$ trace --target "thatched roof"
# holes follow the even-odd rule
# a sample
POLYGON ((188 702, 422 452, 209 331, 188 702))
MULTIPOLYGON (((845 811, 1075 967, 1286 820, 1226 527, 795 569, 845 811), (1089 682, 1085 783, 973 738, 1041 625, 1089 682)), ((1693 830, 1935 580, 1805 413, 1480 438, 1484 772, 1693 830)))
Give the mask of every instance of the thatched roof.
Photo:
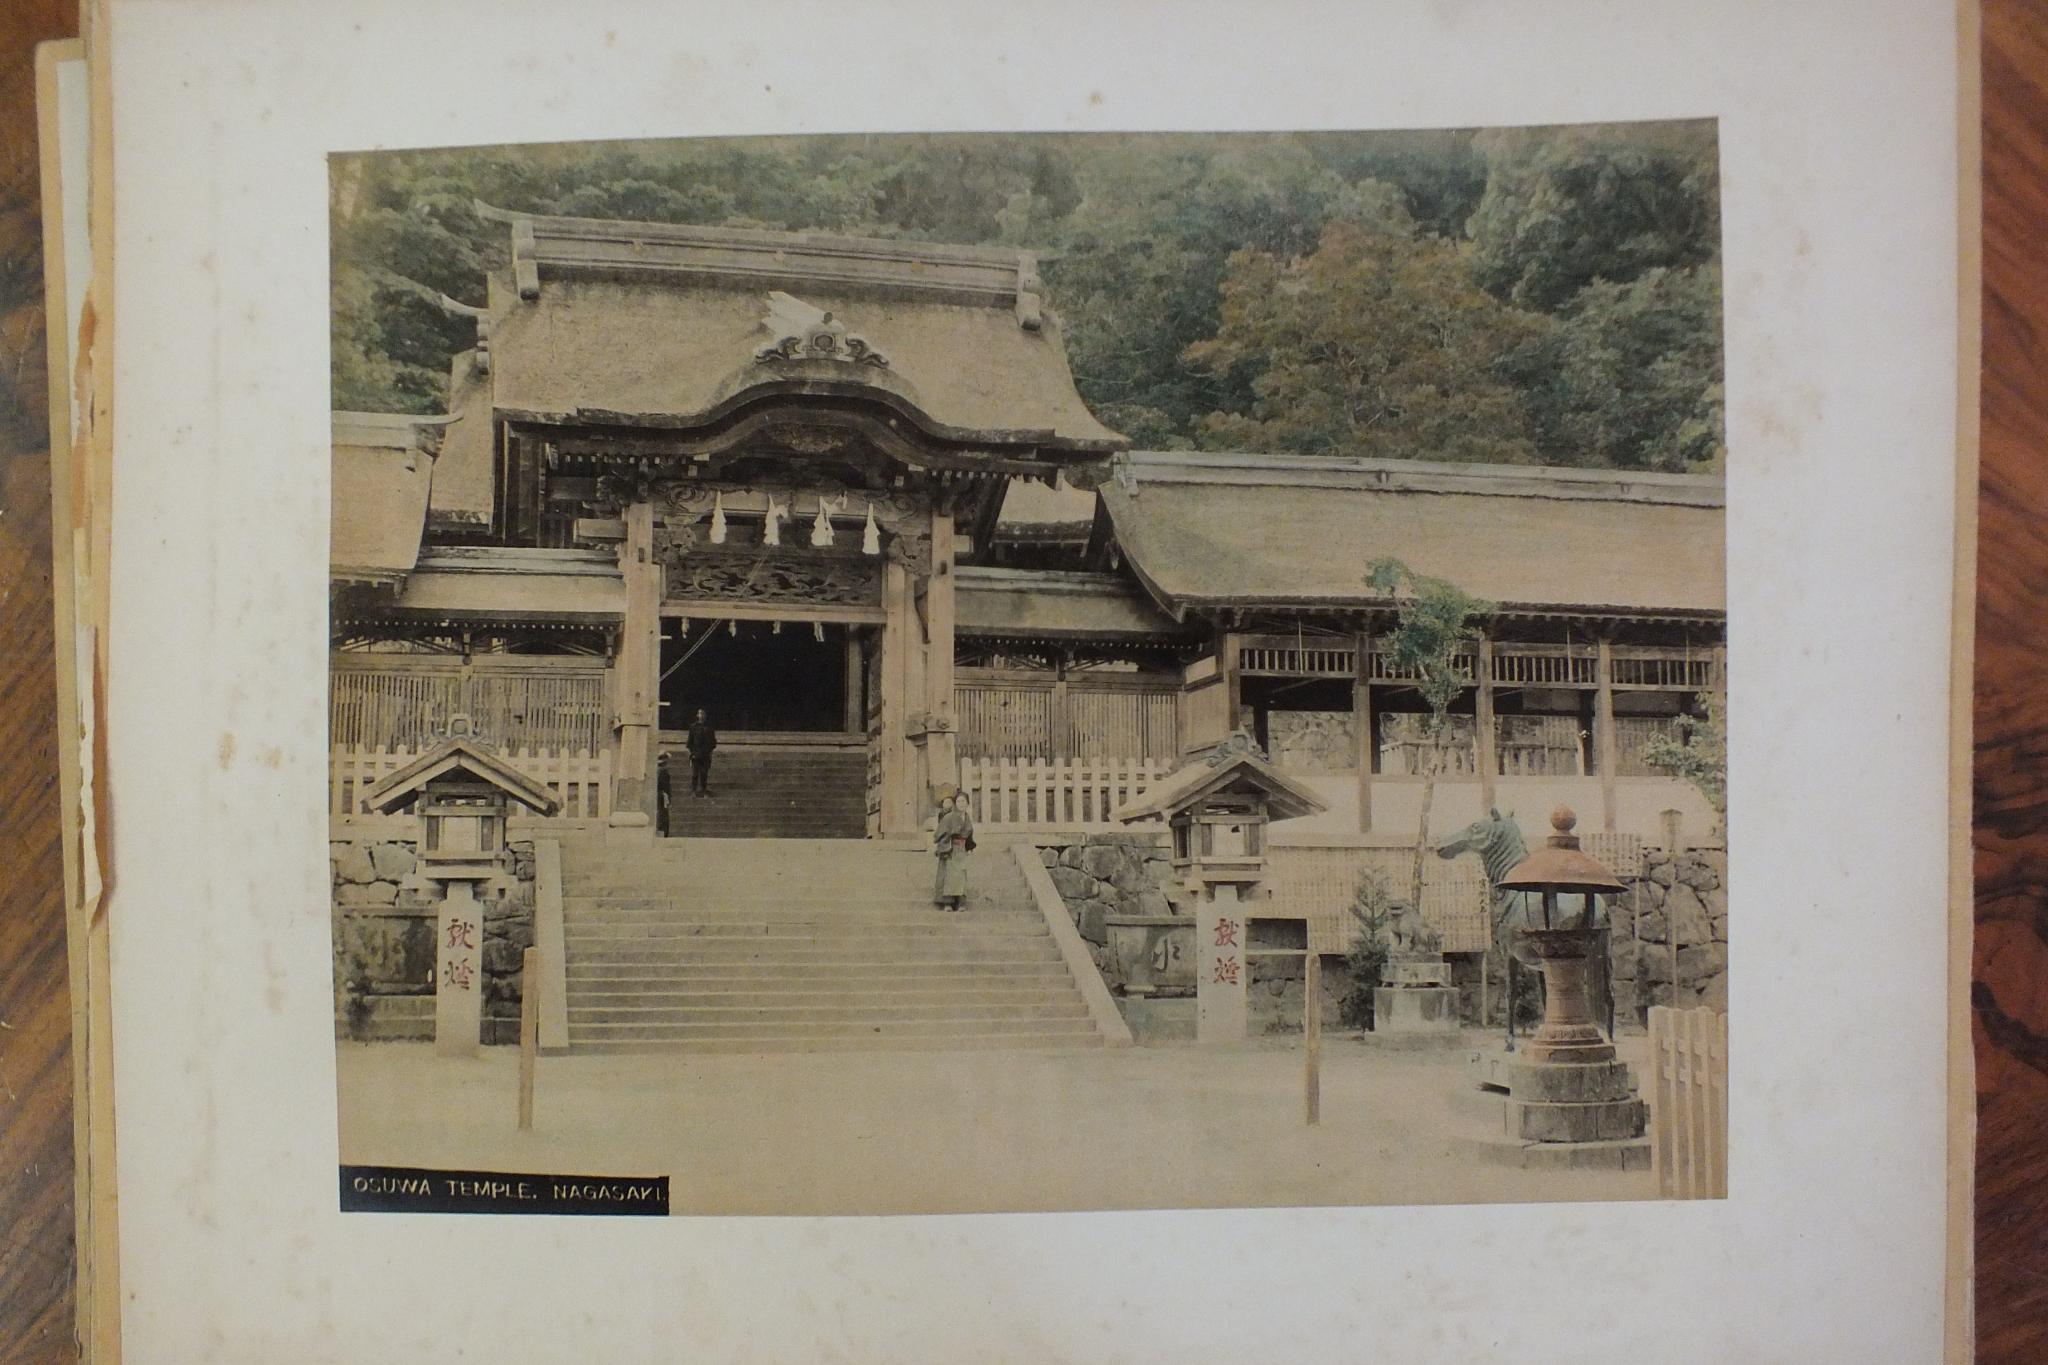
POLYGON ((1035 265, 1028 253, 990 248, 513 214, 484 209, 508 224, 513 235, 513 269, 491 281, 490 330, 495 407, 502 416, 543 422, 688 428, 720 423, 759 398, 840 398, 870 401, 940 441, 1099 456, 1126 443, 1091 415, 1075 390, 1055 317, 1041 306, 1035 265), (787 355, 774 348, 794 338, 787 355))
POLYGON ((1166 609, 1179 615, 1203 606, 1340 607, 1375 604, 1364 575, 1370 561, 1388 556, 1510 610, 1709 618, 1725 612, 1724 511, 1720 481, 1704 477, 1289 457, 1132 452, 1100 491, 1120 555, 1166 609))
POLYGON ((396 583, 412 571, 419 554, 442 419, 395 414, 337 412, 332 415, 332 484, 330 574, 336 582, 396 583))
POLYGON ((956 572, 956 628, 960 637, 1035 640, 1172 641, 1188 634, 1132 584, 1110 575, 985 568, 960 565, 956 572))
POLYGON ((435 549, 424 557, 396 595, 378 610, 379 616, 424 622, 467 623, 528 622, 601 626, 618 623, 624 612, 624 585, 611 556, 595 552, 488 547, 452 548, 435 549))

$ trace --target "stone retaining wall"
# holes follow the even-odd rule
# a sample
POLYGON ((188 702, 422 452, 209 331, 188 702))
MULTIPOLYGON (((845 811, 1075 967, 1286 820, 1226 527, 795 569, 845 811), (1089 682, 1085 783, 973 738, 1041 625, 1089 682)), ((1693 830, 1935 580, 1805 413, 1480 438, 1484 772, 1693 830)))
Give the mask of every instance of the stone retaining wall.
POLYGON ((1648 849, 1642 878, 1632 884, 1632 893, 1611 899, 1612 951, 1618 1013, 1641 1026, 1651 1005, 1727 1009, 1727 945, 1728 939, 1727 854, 1719 849, 1676 853, 1648 849), (1677 989, 1673 990, 1672 942, 1675 936, 1677 989))
MULTIPOLYGON (((381 1003, 409 997, 432 997, 437 904, 402 886, 417 864, 416 842, 408 840, 335 841, 330 844, 337 1028, 341 1036, 432 1037, 432 1015, 379 1009, 381 1003), (380 1016, 405 1019, 403 1024, 379 1025, 380 1016)), ((483 951, 484 1018, 482 1042, 517 1043, 523 950, 534 943, 534 845, 530 839, 510 844, 513 885, 506 895, 485 901, 483 951)))
POLYGON ((1122 972, 1108 948, 1107 916, 1165 916, 1185 913, 1187 894, 1175 880, 1165 843, 1161 836, 1138 834, 1092 834, 1070 843, 1042 846, 1037 851, 1105 981, 1113 992, 1122 993, 1122 972))

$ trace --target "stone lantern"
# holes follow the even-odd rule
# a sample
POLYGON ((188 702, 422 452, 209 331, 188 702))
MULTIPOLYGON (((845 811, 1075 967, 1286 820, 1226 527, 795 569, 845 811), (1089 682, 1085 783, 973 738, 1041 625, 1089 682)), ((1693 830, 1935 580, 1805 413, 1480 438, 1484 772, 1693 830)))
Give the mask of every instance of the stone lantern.
POLYGON ((1261 898, 1266 871, 1266 829, 1270 822, 1315 814, 1327 808, 1313 793, 1275 770, 1243 735, 1236 735, 1203 758, 1172 773, 1115 817, 1125 824, 1164 817, 1172 833, 1172 866, 1192 896, 1196 955, 1196 1037, 1198 1042, 1242 1041, 1247 1034, 1247 904, 1261 898))
POLYGON ((1561 806, 1552 813, 1553 832, 1544 845, 1507 872, 1498 885, 1504 890, 1530 893, 1540 905, 1516 941, 1538 960, 1545 982, 1544 1018, 1519 1056, 1482 1057, 1480 1081, 1485 1089, 1507 1092, 1503 1115, 1507 1138, 1524 1144, 1582 1144, 1619 1165, 1647 1164, 1646 1113, 1628 1068, 1597 1024, 1590 989, 1590 967, 1604 937, 1596 922, 1596 896, 1618 894, 1627 889, 1606 867, 1580 849, 1574 812, 1561 806))
POLYGON ((435 940, 436 1050, 452 1055, 474 1055, 480 1046, 483 995, 482 958, 482 900, 511 888, 504 862, 507 811, 514 801, 543 816, 555 813, 559 804, 547 790, 485 748, 458 723, 453 737, 365 791, 363 808, 379 815, 412 810, 420 821, 417 868, 409 883, 438 903, 435 940))

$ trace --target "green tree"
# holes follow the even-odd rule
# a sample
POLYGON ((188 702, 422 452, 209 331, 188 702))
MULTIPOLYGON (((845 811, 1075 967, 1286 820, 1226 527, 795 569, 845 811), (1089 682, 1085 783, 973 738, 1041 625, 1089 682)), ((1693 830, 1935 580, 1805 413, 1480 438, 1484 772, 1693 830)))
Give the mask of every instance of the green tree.
POLYGON ((1643 749, 1645 761, 1695 785, 1718 815, 1726 817, 1726 765, 1725 700, 1716 692, 1702 692, 1695 698, 1701 714, 1676 718, 1676 734, 1655 736, 1643 749))
POLYGON ((1459 695, 1475 683, 1462 658, 1480 639, 1475 622, 1493 614, 1495 603, 1468 595, 1448 581, 1414 572, 1398 559, 1380 557, 1367 566, 1366 582, 1376 593, 1395 602, 1397 623, 1383 642, 1397 677, 1412 678, 1428 710, 1424 720, 1424 774, 1418 832, 1412 867, 1410 904, 1420 910, 1429 825, 1436 778, 1441 767, 1450 707, 1459 695))
POLYGON ((480 306, 486 273, 505 264, 506 231, 476 214, 475 201, 530 212, 1002 244, 1037 250, 1081 395, 1107 423, 1147 447, 1233 446, 1434 458, 1698 468, 1720 448, 1718 301, 1711 132, 1634 127, 1475 134, 1467 131, 1212 135, 877 135, 646 141, 336 156, 331 168, 334 401, 378 410, 442 411, 450 356, 473 345, 473 324, 438 310, 419 288, 480 306), (1327 389, 1361 358, 1338 318, 1316 318, 1299 295, 1328 272, 1388 337, 1366 356, 1384 367, 1368 390, 1327 389), (1260 329, 1299 345, 1278 357, 1260 351, 1260 329), (1293 291, 1261 304, 1257 291, 1293 291))
POLYGON ((1382 974, 1391 953, 1388 930, 1392 915, 1392 898, 1385 874, 1370 867, 1360 874, 1351 904, 1346 908, 1356 926, 1345 961, 1348 989, 1340 1005, 1340 1017, 1348 1025, 1369 1030, 1375 1024, 1375 991, 1382 983, 1382 974))
POLYGON ((1597 281, 1580 290, 1517 363, 1541 457, 1548 463, 1681 472, 1719 467, 1724 451, 1719 267, 1704 266, 1686 270, 1654 269, 1625 284, 1597 281))
POLYGON ((1247 375, 1254 396, 1248 413, 1213 412, 1202 425, 1202 442, 1211 448, 1268 449, 1373 457, 1521 463, 1534 461, 1535 447, 1525 405, 1512 379, 1518 358, 1541 335, 1541 321, 1499 302, 1475 283, 1466 250, 1442 239, 1414 236, 1396 226, 1344 222, 1330 224, 1313 254, 1291 260, 1262 250, 1239 252, 1224 283, 1221 325, 1213 337, 1188 348, 1192 361, 1219 374, 1247 375))
POLYGON ((1468 224, 1479 282, 1501 299, 1541 311, 1556 311, 1596 279, 1622 284, 1656 268, 1687 269, 1719 260, 1718 168, 1712 123, 1695 122, 1485 131, 1476 138, 1487 165, 1486 188, 1468 224))
POLYGON ((1288 257, 1310 250, 1331 217, 1401 214, 1398 195, 1376 186, 1350 184, 1318 162, 1291 137, 1271 136, 1224 139, 1175 136, 1159 139, 1116 138, 1086 144, 1075 165, 1082 198, 1054 232, 1045 275, 1064 327, 1069 357, 1081 395, 1105 422, 1147 447, 1182 448, 1194 445, 1198 423, 1210 412, 1244 410, 1251 401, 1247 375, 1197 363, 1188 355, 1189 344, 1216 334, 1232 253, 1248 249, 1288 257))

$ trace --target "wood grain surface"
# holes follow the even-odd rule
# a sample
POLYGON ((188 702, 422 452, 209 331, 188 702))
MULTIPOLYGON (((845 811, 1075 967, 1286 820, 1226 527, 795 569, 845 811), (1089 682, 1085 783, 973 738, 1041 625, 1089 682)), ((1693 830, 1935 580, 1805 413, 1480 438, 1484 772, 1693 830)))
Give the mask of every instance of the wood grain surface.
MULTIPOLYGON (((1984 266, 1982 442, 1975 768, 1977 938, 1972 993, 1979 1107, 1976 1317, 1980 1360, 1990 1365, 2048 1361, 2048 0, 1986 0, 1983 26, 1984 266)), ((63 0, 9 0, 0 7, 0 381, 0 1361, 38 1362, 74 1359, 71 1071, 54 738, 48 487, 32 102, 33 43, 76 33, 75 7, 63 0)))
POLYGON ((1972 998, 1979 1115, 1976 1233, 1978 1358, 1987 1365, 2048 1360, 2048 3, 1990 0, 1983 9, 1984 248, 1982 438, 1974 757, 1976 928, 1972 998))
POLYGON ((32 51, 38 41, 76 35, 76 5, 62 0, 10 0, 0 6, 0 1360, 19 1363, 75 1360, 72 1080, 58 808, 46 389, 32 51))

